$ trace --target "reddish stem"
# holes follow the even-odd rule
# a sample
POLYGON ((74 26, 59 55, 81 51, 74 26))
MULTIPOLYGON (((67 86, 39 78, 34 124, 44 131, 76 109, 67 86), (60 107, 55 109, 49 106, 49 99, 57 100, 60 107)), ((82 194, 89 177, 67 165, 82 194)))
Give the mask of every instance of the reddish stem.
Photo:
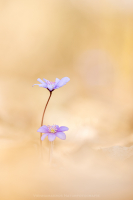
MULTIPOLYGON (((41 122, 41 126, 43 126, 43 121, 45 112, 50 99, 52 94, 52 91, 50 91, 50 95, 48 99, 45 107, 43 113, 41 122)), ((40 133, 40 144, 42 147, 42 140, 41 142, 42 133, 40 133)))

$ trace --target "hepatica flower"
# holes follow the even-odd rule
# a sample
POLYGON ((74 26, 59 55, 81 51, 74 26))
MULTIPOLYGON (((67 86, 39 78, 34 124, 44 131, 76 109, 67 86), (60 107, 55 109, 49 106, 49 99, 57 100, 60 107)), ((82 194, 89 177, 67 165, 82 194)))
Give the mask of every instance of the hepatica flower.
POLYGON ((52 82, 45 79, 42 79, 45 81, 43 81, 39 78, 36 80, 38 81, 42 84, 35 84, 32 86, 37 85, 40 87, 46 88, 47 89, 51 92, 54 90, 59 88, 65 85, 70 79, 67 77, 65 77, 61 79, 61 80, 57 78, 56 78, 55 82, 52 82))
POLYGON ((49 140, 51 145, 50 146, 50 164, 52 159, 53 146, 53 142, 55 139, 57 137, 63 140, 67 139, 66 138, 66 136, 64 132, 65 131, 70 130, 67 127, 63 126, 59 127, 58 125, 54 125, 50 126, 43 125, 43 121, 45 113, 47 107, 51 97, 54 90, 59 88, 65 85, 70 79, 67 77, 65 77, 60 80, 61 79, 56 78, 55 82, 52 82, 48 80, 44 79, 42 80, 39 78, 36 80, 40 82, 40 84, 35 84, 32 86, 37 85, 40 87, 46 88, 50 92, 49 97, 45 106, 43 113, 41 123, 41 127, 36 131, 40 132, 40 143, 41 155, 43 159, 42 146, 42 141, 46 138, 44 137, 48 136, 48 140, 49 140), (41 134, 44 133, 43 135, 41 134))
POLYGON ((68 127, 62 126, 60 127, 57 125, 48 126, 44 125, 40 127, 37 131, 38 132, 44 133, 41 138, 42 142, 44 140, 46 136, 48 136, 48 140, 51 142, 55 140, 56 137, 61 138, 59 139, 65 140, 66 138, 66 136, 64 132, 65 131, 69 130, 68 127))

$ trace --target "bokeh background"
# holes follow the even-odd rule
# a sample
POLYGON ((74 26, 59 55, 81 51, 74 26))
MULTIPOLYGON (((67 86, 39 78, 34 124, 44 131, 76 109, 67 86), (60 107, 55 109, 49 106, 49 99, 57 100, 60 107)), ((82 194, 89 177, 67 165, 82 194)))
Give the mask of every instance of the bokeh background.
MULTIPOLYGON (((1 176, 0 181, 1 188, 0 195, 2 200, 7 199, 15 200, 22 199, 46 199, 45 195, 69 195, 69 199, 85 199, 85 197, 72 197, 71 195, 91 195, 86 198, 107 199, 132 199, 132 172, 133 160, 132 156, 127 159, 113 159, 103 153, 102 149, 114 146, 129 147, 133 146, 133 30, 133 1, 128 0, 27 0, 0 0, 0 169, 1 176), (33 84, 38 83, 37 78, 45 78, 49 80, 54 81, 56 77, 60 79, 67 76, 71 81, 61 88, 53 92, 44 120, 44 124, 55 124, 68 126, 67 140, 62 141, 57 138, 54 143, 53 164, 49 167, 49 145, 47 137, 43 143, 43 161, 40 157, 39 136, 37 129, 40 127, 43 110, 48 98, 49 92, 45 89, 36 86, 32 87, 33 84)), ((59 199, 55 196, 50 198, 59 199)), ((68 198, 64 196, 60 198, 68 198)))

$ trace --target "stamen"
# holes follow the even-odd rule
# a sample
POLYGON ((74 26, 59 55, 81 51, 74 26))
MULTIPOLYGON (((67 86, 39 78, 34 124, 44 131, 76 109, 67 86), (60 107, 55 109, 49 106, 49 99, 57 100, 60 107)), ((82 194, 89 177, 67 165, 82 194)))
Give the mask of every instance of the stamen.
POLYGON ((51 125, 53 126, 48 125, 48 131, 52 133, 55 133, 57 130, 56 125, 51 125))
POLYGON ((46 81, 47 85, 53 86, 51 87, 54 88, 55 84, 55 82, 49 81, 48 80, 46 81))

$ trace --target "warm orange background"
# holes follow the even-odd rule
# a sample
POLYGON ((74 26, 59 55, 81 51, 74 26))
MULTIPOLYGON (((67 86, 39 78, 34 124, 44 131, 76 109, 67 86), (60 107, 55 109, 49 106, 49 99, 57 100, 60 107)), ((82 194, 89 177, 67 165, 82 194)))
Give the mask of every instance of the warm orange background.
POLYGON ((132 161, 124 161, 124 164, 118 161, 116 168, 111 167, 116 161, 110 161, 106 162, 104 156, 93 152, 100 148, 118 145, 127 147, 133 144, 133 41, 133 2, 129 0, 95 0, 93 1, 87 0, 0 0, 0 7, 0 113, 0 171, 1 175, 0 182, 1 189, 0 196, 2 200, 7 199, 41 199, 33 196, 37 194, 76 194, 99 194, 101 199, 108 199, 105 195, 116 194, 115 198, 132 199, 132 190, 130 190, 131 180, 132 175, 131 168, 132 161), (44 120, 44 124, 55 124, 68 126, 70 130, 66 133, 67 137, 67 141, 62 141, 57 138, 54 145, 54 149, 53 162, 55 167, 54 171, 50 171, 48 166, 48 154, 49 149, 47 137, 43 143, 44 156, 43 163, 39 157, 39 134, 37 130, 40 126, 42 113, 49 94, 47 90, 36 86, 32 87, 33 84, 38 83, 37 78, 45 78, 49 80, 54 81, 56 77, 60 79, 66 76, 70 78, 70 82, 61 88, 53 92, 44 120), (120 172, 114 171, 124 165, 120 172), (116 185, 119 186, 116 190, 116 185))

